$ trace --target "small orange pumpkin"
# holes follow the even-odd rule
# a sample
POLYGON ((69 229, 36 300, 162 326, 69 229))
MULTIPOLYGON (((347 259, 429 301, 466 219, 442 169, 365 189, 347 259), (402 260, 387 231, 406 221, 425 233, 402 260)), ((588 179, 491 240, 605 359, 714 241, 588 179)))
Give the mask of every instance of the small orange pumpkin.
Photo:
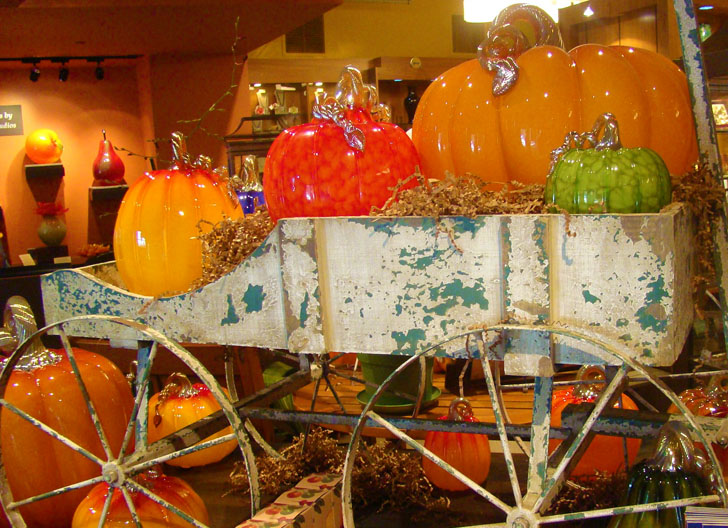
MULTIPOLYGON (((162 391, 153 395, 149 401, 149 415, 153 417, 148 433, 148 442, 152 443, 193 423, 217 411, 221 408, 208 387, 201 383, 192 384, 184 374, 174 373, 168 379, 162 391)), ((167 461, 171 465, 186 468, 210 464, 220 460, 232 452, 237 446, 235 439, 167 461)), ((228 434, 233 430, 229 427, 203 440, 208 441, 228 434)))
MULTIPOLYGON (((83 395, 64 350, 48 350, 39 345, 30 353, 25 355, 10 376, 4 399, 102 459, 106 458, 83 395)), ((19 500, 89 479, 102 474, 100 466, 60 442, 7 409, 2 409, 0 440, 2 444, 2 460, 14 499, 19 500)), ((122 372, 111 362, 104 357, 75 347, 73 350, 79 369, 113 453, 119 453, 133 406, 133 397, 128 383, 122 372)), ((21 507, 20 512, 27 523, 35 527, 69 526, 76 507, 86 493, 82 488, 21 507)))
MULTIPOLYGON (((425 447, 446 462, 475 482, 480 484, 485 481, 489 473, 491 458, 489 440, 486 435, 467 433, 453 433, 437 431, 429 431, 425 439, 425 447)), ((466 485, 428 459, 423 456, 422 463, 425 474, 432 484, 441 489, 451 491, 462 491, 468 489, 466 485)), ((470 403, 465 398, 456 398, 450 405, 448 414, 439 419, 444 420, 476 422, 479 421, 474 417, 470 403)))
MULTIPOLYGON (((625 469, 624 443, 622 437, 602 435, 595 435, 570 475, 577 476, 581 475, 592 476, 596 471, 614 473, 625 469)), ((581 384, 553 392, 551 422, 552 427, 560 427, 562 410, 569 404, 576 404, 596 401, 602 386, 595 384, 581 384)), ((594 379, 605 376, 599 367, 587 366, 581 368, 577 376, 578 380, 594 379)), ((630 466, 634 463, 640 444, 640 440, 635 438, 626 438, 628 457, 630 466)), ((639 409, 633 400, 626 395, 622 395, 621 400, 621 408, 632 410, 639 409)), ((562 441, 557 439, 550 439, 549 444, 549 453, 553 452, 562 441)), ((613 407, 620 407, 619 401, 613 407)))
MULTIPOLYGON (((134 480, 180 510, 204 524, 209 526, 209 516, 206 506, 198 494, 182 479, 165 475, 154 469, 133 477, 134 480)), ((131 492, 133 505, 143 528, 185 528, 193 526, 176 514, 139 492, 131 492)), ((98 528, 104 504, 109 492, 109 485, 104 482, 95 486, 79 505, 73 518, 72 528, 98 528)), ((103 528, 120 528, 135 525, 127 504, 119 488, 114 488, 110 506, 103 528)))

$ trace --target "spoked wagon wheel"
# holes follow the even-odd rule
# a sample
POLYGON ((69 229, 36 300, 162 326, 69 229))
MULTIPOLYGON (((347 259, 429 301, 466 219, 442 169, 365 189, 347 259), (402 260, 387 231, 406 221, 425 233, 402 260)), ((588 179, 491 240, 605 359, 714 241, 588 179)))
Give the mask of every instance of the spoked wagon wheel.
MULTIPOLYGON (((0 456, 4 462, 0 467, 0 498, 6 514, 14 527, 27 527, 25 516, 32 516, 32 510, 57 501, 81 492, 81 497, 95 485, 105 483, 115 493, 106 493, 99 519, 99 527, 107 519, 113 500, 127 504, 134 526, 141 527, 141 514, 135 506, 134 498, 140 496, 155 502, 174 523, 185 521, 193 526, 205 528, 206 524, 194 518, 179 504, 173 504, 147 485, 150 479, 139 478, 162 463, 224 443, 235 442, 242 453, 250 481, 251 509, 256 512, 259 507, 259 497, 255 459, 241 417, 213 375, 188 351, 156 330, 135 321, 109 316, 79 316, 54 323, 26 337, 7 361, 0 375, 0 430, 3 440, 0 446, 0 456), (150 343, 147 356, 138 366, 135 397, 130 401, 128 419, 119 427, 110 427, 111 419, 107 419, 108 403, 101 403, 105 395, 98 381, 92 381, 92 375, 108 376, 107 367, 88 368, 90 353, 71 347, 66 328, 75 324, 99 324, 125 327, 125 332, 135 331, 139 340, 150 343), (148 400, 152 368, 161 350, 166 350, 183 363, 207 386, 221 408, 217 413, 153 443, 148 442, 148 400), (3 447, 12 446, 12 440, 5 441, 22 428, 37 442, 22 454, 29 458, 59 455, 65 459, 75 459, 73 466, 85 465, 91 471, 80 477, 65 476, 63 485, 47 485, 39 492, 14 496, 13 482, 9 480, 8 453, 2 451, 3 447), (18 397, 16 373, 30 372, 40 366, 58 370, 65 367, 72 390, 49 394, 63 405, 63 399, 78 396, 71 423, 59 423, 41 410, 27 408, 27 402, 18 397), (46 350, 39 338, 53 333, 60 337, 62 348, 55 351, 46 350), (76 422, 96 433, 92 440, 74 441, 76 422), (35 452, 33 447, 44 445, 45 452, 35 452), (210 439, 211 435, 227 429, 227 433, 210 439)), ((53 483, 52 470, 49 466, 48 481, 53 483)), ((44 375, 44 379, 53 379, 52 373, 44 375)))
POLYGON ((536 528, 543 525, 696 504, 715 503, 728 504, 728 495, 720 464, 711 446, 718 436, 719 424, 697 420, 668 386, 625 352, 624 348, 599 336, 582 334, 559 327, 516 325, 505 324, 480 329, 452 338, 476 340, 493 408, 494 424, 431 422, 422 428, 488 434, 500 440, 513 499, 503 499, 469 478, 425 448, 403 431, 421 428, 417 425, 381 415, 372 411, 379 397, 400 371, 423 356, 432 355, 444 343, 422 351, 413 356, 387 379, 364 408, 352 435, 345 461, 342 490, 345 528, 355 528, 351 499, 353 466, 364 426, 382 427, 459 480, 501 512, 501 519, 478 527, 536 528), (628 377, 636 377, 653 384, 682 414, 671 418, 683 421, 693 439, 705 446, 710 462, 710 477, 717 485, 717 494, 630 506, 555 514, 548 513, 550 506, 595 437, 595 432, 620 436, 654 437, 662 423, 655 419, 656 413, 641 421, 614 417, 613 405, 620 401, 629 381, 628 377), (555 357, 555 341, 565 341, 572 347, 580 345, 590 351, 567 363, 578 364, 582 361, 606 365, 610 374, 597 398, 576 427, 551 428, 551 407, 554 383, 554 365, 561 357, 555 357), (528 370, 533 378, 534 396, 531 424, 515 426, 507 423, 503 395, 489 361, 505 361, 506 373, 510 364, 523 371, 528 370), (527 477, 522 483, 517 473, 510 441, 518 436, 530 438, 527 477), (563 438, 562 444, 549 455, 549 440, 563 438))

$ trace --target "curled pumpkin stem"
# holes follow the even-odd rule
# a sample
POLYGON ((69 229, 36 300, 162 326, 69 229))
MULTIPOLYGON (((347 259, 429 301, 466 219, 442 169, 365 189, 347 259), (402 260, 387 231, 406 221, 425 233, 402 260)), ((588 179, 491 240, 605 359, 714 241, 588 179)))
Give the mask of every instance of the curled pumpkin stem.
POLYGON ((154 412, 153 423, 155 427, 159 427, 162 421, 162 417, 159 409, 168 399, 175 397, 190 397, 195 395, 196 391, 187 376, 181 373, 175 372, 168 377, 164 387, 161 392, 155 407, 154 412))

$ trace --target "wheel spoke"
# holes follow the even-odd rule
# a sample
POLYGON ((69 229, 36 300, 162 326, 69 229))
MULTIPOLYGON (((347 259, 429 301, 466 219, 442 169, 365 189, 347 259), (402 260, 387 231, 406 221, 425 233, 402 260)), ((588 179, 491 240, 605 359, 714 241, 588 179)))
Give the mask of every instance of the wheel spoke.
POLYGON ((111 505, 114 491, 112 487, 109 486, 107 489, 107 493, 102 510, 100 515, 99 520, 98 528, 103 528, 105 524, 111 505))
POLYGON ((277 459, 282 459, 283 457, 280 453, 273 448, 262 436, 252 423, 250 419, 246 419, 244 422, 245 429, 255 442, 264 450, 266 454, 272 458, 277 459))
POLYGON ((62 435, 42 422, 31 416, 4 399, 0 399, 0 406, 4 407, 13 412, 50 436, 64 444, 71 449, 102 466, 104 461, 86 449, 80 446, 68 438, 62 435))
POLYGON ((129 480, 124 484, 134 491, 142 494, 194 526, 198 528, 207 528, 207 525, 203 524, 188 514, 154 493, 149 489, 132 480, 129 480))
POLYGON ((688 498, 626 506, 586 511, 572 512, 564 514, 544 516, 539 519, 541 524, 559 523, 562 522, 596 518, 631 513, 638 513, 652 510, 679 507, 716 502, 720 501, 719 495, 709 495, 705 496, 688 498))
POLYGON ((102 476, 98 476, 93 478, 50 491, 21 500, 15 501, 8 505, 8 509, 14 509, 36 502, 66 493, 78 489, 97 484, 104 481, 102 476))
POLYGON ((224 358, 226 386, 227 386, 229 396, 232 402, 237 402, 238 398, 237 389, 235 381, 235 372, 234 363, 236 353, 231 346, 227 345, 224 348, 224 358))
POLYGON ((143 422, 144 426, 144 432, 140 448, 146 447, 146 441, 147 437, 146 433, 148 423, 147 419, 148 415, 148 410, 140 419, 139 415, 142 408, 142 404, 146 403, 152 365, 157 353, 158 347, 156 340, 152 345, 148 356, 148 360, 144 363, 141 372, 137 369, 137 392, 133 407, 122 444, 119 457, 123 458, 133 435, 136 429, 137 423, 143 422))
POLYGON ((488 356, 483 334, 478 336, 477 343, 481 357, 481 360, 491 401, 492 408, 502 447, 504 457, 508 474, 510 480, 516 507, 520 507, 522 503, 522 497, 515 465, 511 451, 503 414, 503 410, 505 407, 501 393, 497 390, 494 379, 493 373, 488 360, 488 356))
POLYGON ((236 439, 235 434, 231 433, 210 440, 204 441, 188 447, 147 460, 133 466, 133 474, 139 473, 154 466, 186 455, 192 453, 236 439))
POLYGON ((527 496, 529 502, 539 496, 544 487, 547 478, 548 462, 549 434, 551 418, 551 405, 553 394, 553 377, 535 377, 532 424, 531 428, 530 455, 528 467, 527 496))
POLYGON ((424 355, 419 357, 418 363, 419 369, 418 382, 418 386, 415 404, 413 409, 412 416, 414 418, 419 414, 424 397, 424 394, 426 386, 426 377, 427 373, 426 364, 426 359, 424 355))
POLYGON ((596 400, 592 411, 571 443, 546 484, 545 488, 534 505, 534 511, 542 511, 547 508, 560 489, 560 485, 566 472, 570 470, 578 461, 580 455, 587 446, 585 440, 593 435, 591 431, 593 426, 605 408, 612 403, 628 372, 629 365, 623 363, 613 378, 596 400))
POLYGON ((440 458, 411 437, 401 431, 381 416, 373 411, 369 411, 366 416, 372 420, 379 424, 396 437, 427 458, 453 476, 465 484, 474 491, 507 514, 513 509, 490 492, 484 489, 477 483, 440 458))
POLYGON ((136 528, 143 528, 143 527, 137 513, 136 508, 134 505, 133 498, 130 493, 125 486, 121 486, 121 491, 127 505, 128 509, 136 528))
POLYGON ((63 324, 61 324, 58 329, 60 337, 68 359, 75 376, 84 400, 85 399, 88 411, 104 451, 108 460, 112 460, 114 457, 108 440, 96 410, 93 402, 90 397, 85 383, 82 377, 68 337, 63 324))

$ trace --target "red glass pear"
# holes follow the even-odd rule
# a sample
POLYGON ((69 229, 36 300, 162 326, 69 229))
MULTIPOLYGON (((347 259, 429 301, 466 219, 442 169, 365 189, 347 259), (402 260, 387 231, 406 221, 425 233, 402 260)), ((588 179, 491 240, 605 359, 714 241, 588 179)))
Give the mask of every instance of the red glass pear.
POLYGON ((94 186, 107 186, 120 185, 124 184, 124 178, 125 168, 121 158, 117 155, 111 142, 107 140, 105 130, 102 130, 103 138, 100 142, 98 154, 93 164, 94 186))

